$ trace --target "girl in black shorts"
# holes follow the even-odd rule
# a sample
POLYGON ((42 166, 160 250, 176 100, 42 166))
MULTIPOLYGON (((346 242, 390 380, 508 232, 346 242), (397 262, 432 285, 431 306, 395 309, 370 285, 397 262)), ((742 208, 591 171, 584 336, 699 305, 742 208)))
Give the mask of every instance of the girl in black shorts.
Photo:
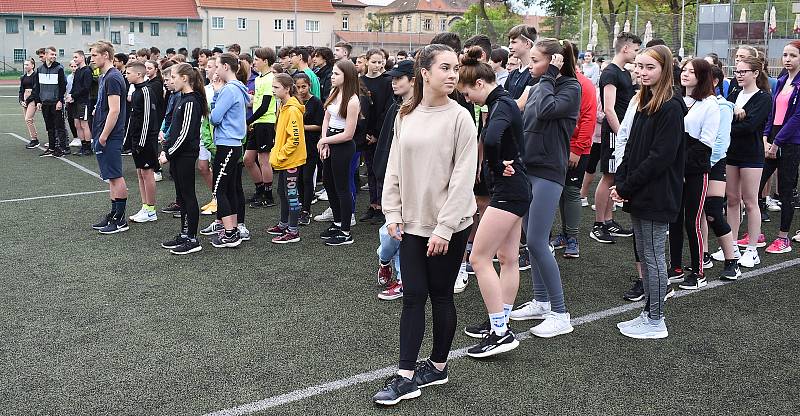
POLYGON ((522 220, 528 209, 531 198, 531 188, 521 161, 519 150, 522 139, 522 119, 521 114, 513 99, 501 86, 497 86, 494 72, 487 63, 478 62, 483 50, 478 46, 473 46, 462 58, 459 73, 459 89, 469 101, 479 105, 487 105, 489 109, 484 138, 484 152, 488 169, 486 174, 490 187, 490 203, 482 218, 474 240, 470 260, 477 277, 489 317, 483 324, 465 329, 467 335, 482 339, 481 343, 467 351, 470 356, 478 358, 486 357, 515 349, 519 343, 507 325, 519 285, 519 274, 517 259, 522 220), (500 262, 501 274, 499 278, 492 264, 495 253, 500 262), (513 174, 503 174, 506 166, 512 166, 513 174))

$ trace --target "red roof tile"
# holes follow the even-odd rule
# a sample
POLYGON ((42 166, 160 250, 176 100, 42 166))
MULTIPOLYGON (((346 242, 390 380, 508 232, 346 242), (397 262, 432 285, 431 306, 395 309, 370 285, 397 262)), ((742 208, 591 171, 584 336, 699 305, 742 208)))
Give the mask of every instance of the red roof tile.
POLYGON ((471 0, 396 0, 387 6, 382 11, 389 13, 393 13, 421 11, 448 13, 455 13, 464 14, 471 3, 471 0))
MULTIPOLYGON (((281 11, 294 11, 294 1, 278 0, 197 0, 200 7, 211 8, 236 9, 258 10, 281 11)), ((297 8, 298 12, 312 12, 333 13, 334 10, 331 4, 330 0, 297 0, 297 8)))
POLYGON ((412 34, 402 33, 372 32, 361 32, 339 31, 335 31, 336 36, 343 41, 353 44, 362 43, 378 43, 401 44, 407 44, 410 42, 414 44, 429 44, 436 34, 418 33, 410 33, 412 34))
POLYGON ((180 18, 199 18, 197 7, 194 0, 152 0, 144 2, 137 2, 135 7, 131 7, 130 3, 117 0, 56 0, 36 1, 0 0, 0 13, 6 14, 15 13, 24 13, 34 15, 79 16, 90 16, 94 18, 100 18, 109 16, 116 17, 180 18))
POLYGON ((331 3, 333 7, 341 6, 352 7, 368 7, 368 5, 357 0, 340 0, 336 1, 332 0, 331 3))

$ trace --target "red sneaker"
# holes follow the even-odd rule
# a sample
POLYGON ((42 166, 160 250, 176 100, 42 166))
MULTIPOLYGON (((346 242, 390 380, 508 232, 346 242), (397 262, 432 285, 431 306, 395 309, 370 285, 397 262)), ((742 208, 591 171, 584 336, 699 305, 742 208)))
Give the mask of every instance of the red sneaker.
POLYGON ((293 233, 288 231, 288 230, 281 235, 276 237, 271 240, 273 243, 280 244, 296 243, 300 241, 300 236, 298 231, 293 233))
POLYGON ((388 288, 378 294, 378 298, 382 300, 393 300, 398 299, 403 297, 403 289, 402 284, 393 279, 390 283, 388 288))
POLYGON ((286 228, 283 228, 278 224, 267 230, 267 234, 268 233, 272 235, 282 236, 286 232, 286 228))
POLYGON ((379 269, 377 273, 377 280, 379 285, 383 286, 387 286, 390 281, 391 281, 392 277, 392 270, 391 263, 384 265, 379 263, 379 269))

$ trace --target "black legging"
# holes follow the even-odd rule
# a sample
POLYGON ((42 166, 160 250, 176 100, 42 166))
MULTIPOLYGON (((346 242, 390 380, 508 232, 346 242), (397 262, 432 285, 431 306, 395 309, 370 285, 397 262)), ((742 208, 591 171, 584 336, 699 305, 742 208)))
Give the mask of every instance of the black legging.
MULTIPOLYGON (((351 216, 353 211, 353 202, 349 187, 350 164, 355 152, 355 143, 351 140, 346 142, 329 145, 330 153, 328 158, 323 161, 323 183, 327 193, 334 218, 334 223, 340 223, 342 231, 349 232, 351 216)), ((328 137, 341 132, 340 130, 328 129, 328 137)))
POLYGON ((798 183, 798 165, 800 165, 800 145, 796 144, 784 144, 780 149, 780 156, 777 160, 778 174, 778 184, 779 200, 781 203, 781 212, 780 231, 789 233, 794 213, 793 195, 798 183))
POLYGON ((453 290, 467 242, 471 227, 451 235, 447 255, 427 257, 427 245, 429 238, 405 233, 400 244, 401 270, 403 277, 403 306, 400 323, 400 353, 399 370, 414 370, 426 327, 425 310, 428 296, 431 300, 433 323, 433 344, 430 360, 439 363, 446 362, 455 332, 457 320, 453 296, 453 290))
MULTIPOLYGON (((242 153, 241 146, 232 147, 230 146, 218 145, 216 151, 213 168, 215 178, 213 192, 216 197, 218 206, 217 217, 220 220, 225 217, 238 214, 241 208, 243 198, 243 194, 237 188, 237 179, 239 183, 238 188, 241 188, 241 168, 239 163, 242 153)), ((237 218, 240 223, 242 221, 237 218)))
POLYGON ((677 221, 669 224, 669 238, 671 267, 676 268, 682 265, 683 229, 685 226, 690 253, 692 271, 701 275, 703 274, 703 265, 702 258, 704 250, 700 227, 708 183, 708 173, 685 176, 681 207, 677 221))
POLYGON ((174 182, 177 203, 180 207, 181 221, 181 232, 191 238, 196 238, 199 219, 199 206, 197 200, 195 186, 195 159, 190 157, 178 157, 173 159, 169 165, 169 170, 174 182))
POLYGON ((290 231, 296 231, 298 224, 298 218, 300 210, 299 195, 299 167, 282 170, 276 170, 278 181, 278 193, 280 201, 280 222, 288 225, 290 231))
POLYGON ((303 165, 300 171, 301 179, 300 183, 301 189, 300 195, 301 197, 303 211, 310 212, 315 190, 314 173, 319 162, 319 154, 317 148, 318 139, 316 140, 310 140, 306 141, 306 154, 307 156, 305 165, 303 165))
POLYGON ((48 148, 52 150, 57 149, 65 149, 68 145, 66 137, 65 123, 63 110, 56 110, 56 103, 42 103, 42 114, 48 134, 49 146, 48 148))
POLYGON ((236 174, 236 179, 235 181, 238 205, 237 210, 237 222, 241 224, 245 224, 245 210, 246 200, 244 194, 242 182, 242 173, 244 169, 243 161, 237 162, 238 168, 236 174))

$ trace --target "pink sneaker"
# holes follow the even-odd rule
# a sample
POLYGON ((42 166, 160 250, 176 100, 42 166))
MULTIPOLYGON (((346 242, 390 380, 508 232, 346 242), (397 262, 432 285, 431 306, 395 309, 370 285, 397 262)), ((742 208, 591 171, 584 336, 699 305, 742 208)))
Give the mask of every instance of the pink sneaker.
POLYGON ((772 243, 766 250, 767 253, 775 254, 786 253, 792 251, 790 240, 787 238, 782 238, 778 237, 780 238, 775 239, 772 243))
POLYGON ((267 233, 274 235, 281 236, 285 233, 287 229, 282 227, 278 224, 267 230, 267 233))
POLYGON ((286 230, 282 235, 272 238, 272 243, 279 244, 283 244, 296 243, 300 241, 300 236, 298 232, 293 233, 286 230))
POLYGON ((387 286, 392 278, 392 269, 391 264, 384 265, 379 263, 379 269, 377 273, 377 281, 380 286, 387 286))
MULTIPOLYGON (((744 233, 743 238, 737 241, 736 244, 741 247, 745 247, 749 245, 749 233, 744 233)), ((757 242, 756 247, 765 247, 766 245, 765 234, 761 233, 757 242)))
POLYGON ((394 300, 403 297, 403 289, 402 284, 393 279, 387 289, 383 291, 378 294, 378 298, 382 300, 394 300))

